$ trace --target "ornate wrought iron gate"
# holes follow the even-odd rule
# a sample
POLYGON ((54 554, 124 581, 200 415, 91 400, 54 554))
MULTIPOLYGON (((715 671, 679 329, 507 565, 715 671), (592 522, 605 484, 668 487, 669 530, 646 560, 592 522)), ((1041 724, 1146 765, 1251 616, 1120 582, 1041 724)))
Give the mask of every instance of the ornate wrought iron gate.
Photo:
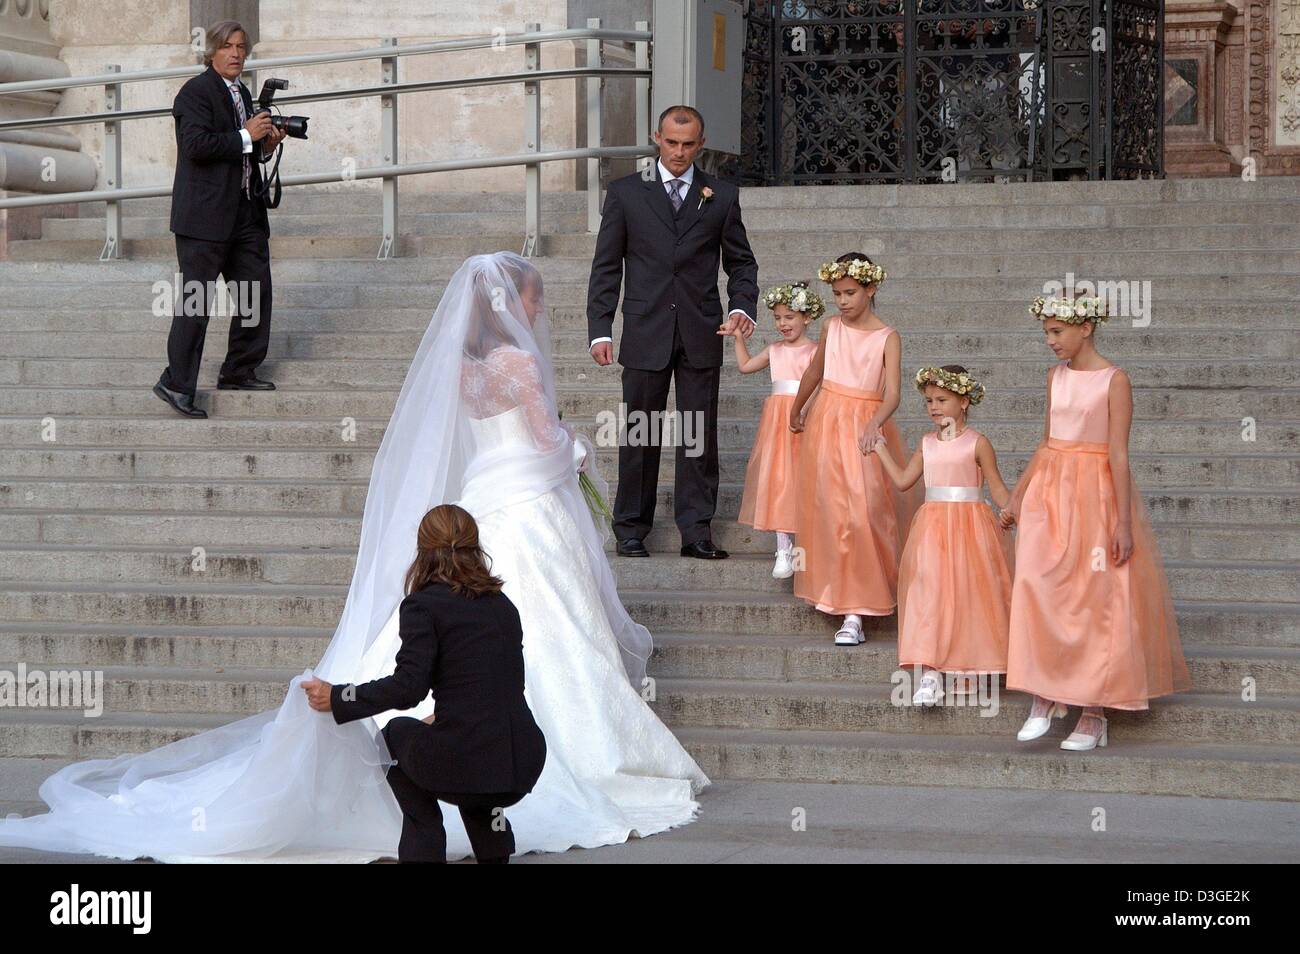
POLYGON ((1091 177, 1106 178, 1162 175, 1163 0, 1049 0, 1040 8, 1028 0, 752 0, 747 5, 743 153, 731 172, 747 184, 809 184, 1091 177))

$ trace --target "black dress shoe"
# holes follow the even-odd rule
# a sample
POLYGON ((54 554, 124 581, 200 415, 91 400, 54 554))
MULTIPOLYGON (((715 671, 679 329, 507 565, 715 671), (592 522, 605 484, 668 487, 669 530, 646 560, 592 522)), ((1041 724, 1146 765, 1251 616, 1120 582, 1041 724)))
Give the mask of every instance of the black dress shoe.
POLYGON ((259 390, 270 391, 276 389, 275 383, 260 379, 252 375, 244 378, 234 379, 218 378, 217 388, 224 390, 259 390))
POLYGON ((193 396, 169 389, 160 382, 153 387, 153 393, 182 415, 193 418, 208 418, 207 412, 195 406, 193 396))
POLYGON ((705 539, 681 546, 681 556, 707 560, 726 559, 729 555, 727 551, 716 548, 710 540, 705 539))
POLYGON ((649 553, 641 540, 634 538, 617 541, 616 550, 617 555, 629 557, 649 557, 649 553))

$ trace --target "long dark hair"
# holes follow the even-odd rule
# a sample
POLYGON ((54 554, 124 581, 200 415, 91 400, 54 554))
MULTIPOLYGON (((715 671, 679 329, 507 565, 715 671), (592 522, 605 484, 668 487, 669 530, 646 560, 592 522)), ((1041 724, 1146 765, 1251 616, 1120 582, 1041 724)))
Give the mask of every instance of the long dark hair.
POLYGON ((433 583, 446 583, 456 594, 476 597, 486 593, 500 592, 504 582, 491 574, 489 560, 480 547, 477 524, 467 511, 453 504, 443 504, 430 509, 422 519, 417 534, 417 556, 406 573, 404 591, 408 595, 433 583))

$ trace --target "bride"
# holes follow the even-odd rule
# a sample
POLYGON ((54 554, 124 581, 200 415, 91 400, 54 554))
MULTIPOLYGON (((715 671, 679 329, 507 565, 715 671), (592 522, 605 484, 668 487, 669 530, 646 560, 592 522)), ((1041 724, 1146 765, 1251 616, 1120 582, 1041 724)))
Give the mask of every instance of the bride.
MULTIPOLYGON (((534 791, 507 812, 519 853, 611 844, 689 823, 699 809, 694 797, 709 780, 640 696, 651 647, 648 631, 631 620, 618 597, 602 539, 575 470, 589 470, 595 456, 591 443, 562 424, 557 414, 541 276, 526 259, 505 252, 471 257, 453 275, 417 351, 375 460, 363 516, 357 563, 340 622, 318 667, 293 680, 280 707, 145 753, 67 765, 39 787, 48 814, 0 821, 0 845, 167 861, 365 861, 396 854, 402 816, 384 776, 391 759, 376 726, 400 714, 424 718, 435 711, 432 697, 416 708, 343 725, 310 708, 300 684, 313 676, 332 683, 363 682, 392 673, 399 645, 397 610, 422 515, 438 503, 457 502, 477 519, 482 545, 523 621, 527 701, 546 738, 548 757, 534 791)), ((471 854, 458 811, 445 811, 449 859, 471 854)))

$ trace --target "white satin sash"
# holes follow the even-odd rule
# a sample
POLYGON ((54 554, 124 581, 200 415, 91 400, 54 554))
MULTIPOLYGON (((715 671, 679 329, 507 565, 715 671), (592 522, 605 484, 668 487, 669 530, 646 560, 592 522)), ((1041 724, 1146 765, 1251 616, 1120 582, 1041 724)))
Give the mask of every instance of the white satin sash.
POLYGON ((962 502, 982 502, 982 493, 980 487, 966 486, 931 486, 926 488, 925 501, 962 502))
POLYGON ((771 395, 797 395, 800 383, 800 380, 792 380, 785 379, 772 381, 771 395))

